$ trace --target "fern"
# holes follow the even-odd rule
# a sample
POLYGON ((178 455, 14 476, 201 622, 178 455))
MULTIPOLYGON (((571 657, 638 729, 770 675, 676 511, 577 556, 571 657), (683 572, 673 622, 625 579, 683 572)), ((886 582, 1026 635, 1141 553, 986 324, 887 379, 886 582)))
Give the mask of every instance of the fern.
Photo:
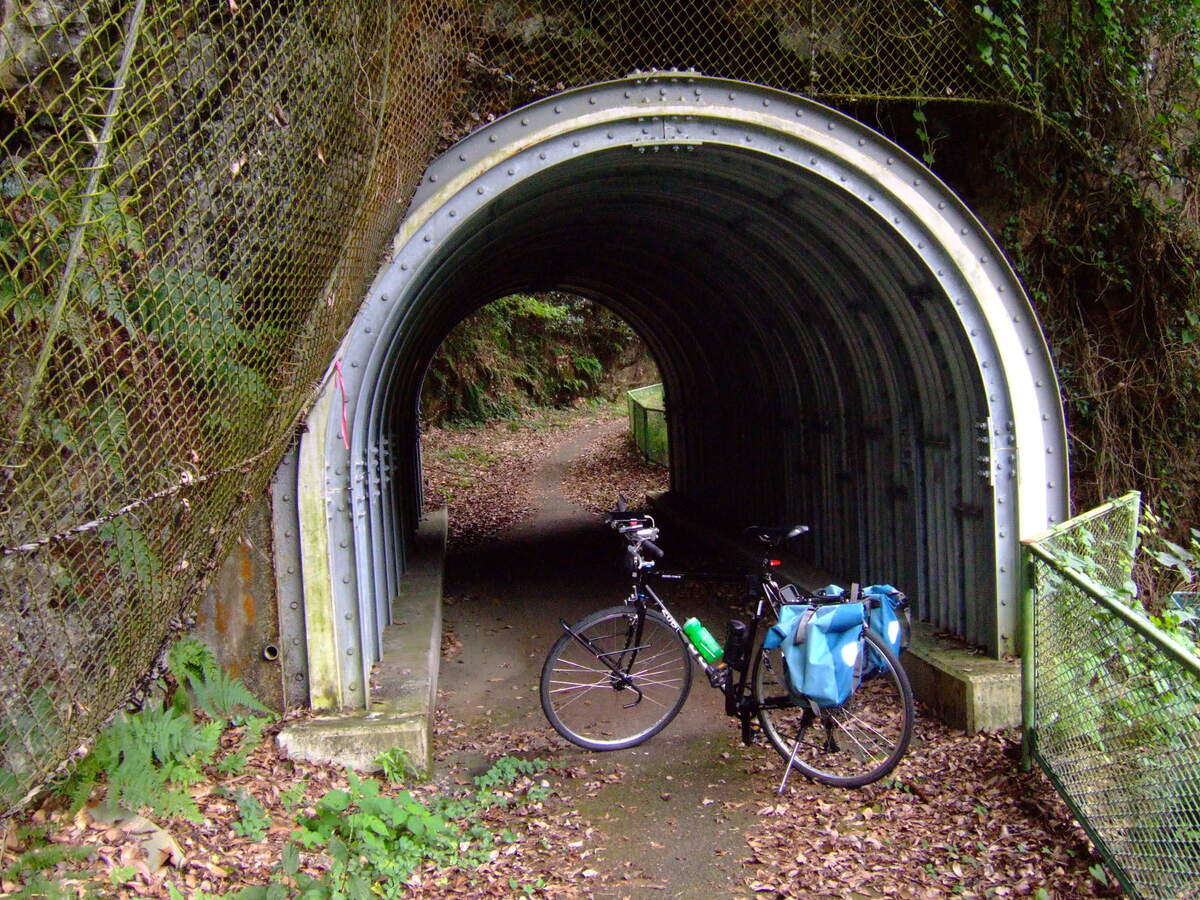
POLYGON ((189 676, 189 684, 196 704, 206 713, 214 718, 221 717, 227 718, 234 715, 238 707, 242 707, 260 712, 272 712, 254 696, 241 680, 234 677, 224 670, 219 668, 204 681, 199 681, 189 676))
POLYGON ((243 770, 248 761, 250 753, 261 743, 263 730, 273 719, 269 717, 249 717, 246 722, 245 730, 238 745, 238 749, 227 756, 217 764, 218 771, 227 774, 238 774, 243 770))

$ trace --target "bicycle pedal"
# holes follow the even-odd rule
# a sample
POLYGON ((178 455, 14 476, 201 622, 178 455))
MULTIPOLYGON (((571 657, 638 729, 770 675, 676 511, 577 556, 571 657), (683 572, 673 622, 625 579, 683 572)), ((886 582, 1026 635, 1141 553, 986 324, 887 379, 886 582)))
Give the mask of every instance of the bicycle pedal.
POLYGON ((729 666, 723 664, 710 668, 707 673, 710 683, 712 687, 724 690, 730 681, 731 674, 731 670, 729 666))

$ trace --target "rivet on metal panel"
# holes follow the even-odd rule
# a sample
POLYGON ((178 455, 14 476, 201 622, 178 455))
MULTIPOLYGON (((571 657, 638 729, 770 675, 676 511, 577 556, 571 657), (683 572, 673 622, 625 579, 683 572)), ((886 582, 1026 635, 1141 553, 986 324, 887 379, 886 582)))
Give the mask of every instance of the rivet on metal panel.
POLYGON ((698 97, 702 96, 702 89, 698 87, 694 89, 694 94, 697 98, 698 97))
POLYGON ((769 107, 770 105, 770 100, 768 99, 763 99, 762 103, 763 107, 769 107))
POLYGON ((730 100, 734 100, 736 96, 735 93, 731 92, 729 93, 728 94, 728 99, 730 100))
POLYGON ((912 184, 915 187, 919 186, 921 183, 920 179, 913 179, 912 184))
POLYGON ((580 141, 576 139, 572 141, 572 146, 576 148, 580 147, 580 141))
POLYGON ((876 197, 872 194, 868 194, 868 202, 874 202, 876 197))
POLYGON ((351 683, 349 686, 349 691, 354 692, 358 690, 358 686, 356 682, 355 683, 351 683))
MULTIPOLYGON (((450 218, 455 218, 457 214, 456 210, 450 210, 448 214, 450 218)), ((482 191, 482 189, 479 189, 480 194, 482 191)))
POLYGON ((349 584, 350 580, 349 576, 343 576, 342 580, 343 584, 349 584))
POLYGON ((373 332, 373 328, 369 326, 364 328, 364 332, 367 334, 371 334, 373 332))
POLYGON ((290 602, 289 606, 292 610, 296 610, 300 607, 297 601, 294 601, 290 602))
POLYGON ((945 206, 944 202, 939 201, 938 205, 937 203, 937 208, 940 210, 944 210, 945 206))
POLYGON ((801 109, 797 109, 795 112, 795 116, 799 118, 799 117, 803 117, 804 113, 805 112, 801 109))
POLYGON ((353 617, 351 613, 346 613, 343 618, 347 621, 352 621, 353 617))
POLYGON ((399 266, 402 271, 406 271, 408 269, 408 265, 407 263, 403 263, 399 266))
POLYGON ((379 302, 386 302, 390 299, 388 294, 384 293, 379 295, 379 302))
POLYGON ((304 674, 301 672, 296 672, 293 676, 293 680, 297 682, 304 682, 304 674))
POLYGON ((424 237, 424 242, 426 243, 430 243, 432 239, 430 235, 426 234, 424 237))
POLYGON ((814 167, 818 165, 818 160, 814 157, 810 157, 809 164, 814 167))
POLYGON ((343 541, 339 543, 339 548, 344 549, 346 549, 348 546, 347 542, 343 541))
POLYGON ((289 530, 284 532, 284 537, 287 538, 291 538, 293 533, 289 530))
POLYGON ((944 270, 940 269, 937 272, 938 277, 944 277, 945 273, 944 270))
POLYGON ((529 122, 528 117, 525 117, 521 118, 520 123, 523 126, 528 126, 529 122))
POLYGON ((515 174, 515 170, 513 168, 509 168, 508 170, 507 168, 507 175, 511 177, 515 174))
POLYGON ((711 131, 712 136, 716 136, 719 134, 719 130, 717 128, 713 128, 711 131))
POLYGON ((596 103, 596 99, 593 95, 587 99, 589 100, 588 101, 589 105, 595 105, 596 103))
POLYGON ((1042 417, 1042 421, 1049 421, 1049 417, 1047 414, 1043 414, 1042 417))
POLYGON ((629 90, 625 90, 627 91, 624 91, 624 96, 625 98, 629 98, 631 97, 631 93, 629 90))
POLYGON ((554 113, 559 114, 561 113, 562 109, 561 105, 555 105, 553 108, 554 113))
POLYGON ((925 246, 923 242, 918 242, 917 247, 919 250, 924 249, 924 245, 925 246))
POLYGON ((861 138, 857 142, 860 147, 865 145, 865 140, 861 138))
POLYGON ((300 642, 299 638, 298 638, 293 637, 291 643, 292 641, 293 646, 299 646, 300 642))
POLYGON ((427 180, 431 183, 436 183, 438 179, 436 175, 431 174, 427 180))
POLYGON ((539 153, 539 159, 544 160, 547 158, 546 154, 544 151, 539 153))
POLYGON ((1039 388, 1043 387, 1043 383, 1040 379, 1035 381, 1035 386, 1039 388))
POLYGON ((969 333, 971 337, 976 337, 978 333, 976 329, 971 329, 969 333))
POLYGON ((347 648, 346 652, 348 656, 353 656, 354 654, 354 649, 352 648, 347 648))
POLYGON ((890 166, 894 164, 894 158, 890 157, 886 158, 886 163, 889 167, 890 166))
POLYGON ((831 131, 835 130, 835 123, 831 122, 827 124, 827 128, 830 132, 831 131))
POLYGON ((981 367, 984 369, 988 369, 990 364, 986 361, 985 361, 981 363, 981 367))
POLYGON ((611 140, 614 138, 614 134, 612 131, 608 131, 610 132, 607 132, 607 139, 611 140))
POLYGON ((287 574, 295 574, 295 568, 290 566, 287 569, 287 574))
POLYGON ((458 157, 460 161, 466 161, 466 157, 465 153, 459 153, 458 157))
POLYGON ((358 368, 360 363, 356 360, 351 362, 351 368, 358 368))
POLYGON ((901 220, 899 217, 893 217, 893 223, 898 225, 899 223, 900 225, 901 220))

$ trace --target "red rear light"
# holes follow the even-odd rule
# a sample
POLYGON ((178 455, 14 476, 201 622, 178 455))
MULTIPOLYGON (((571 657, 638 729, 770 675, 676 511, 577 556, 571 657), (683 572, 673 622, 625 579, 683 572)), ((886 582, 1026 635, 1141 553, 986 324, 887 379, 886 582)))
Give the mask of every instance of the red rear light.
POLYGON ((768 564, 772 567, 777 567, 782 565, 782 561, 777 559, 771 559, 768 564))

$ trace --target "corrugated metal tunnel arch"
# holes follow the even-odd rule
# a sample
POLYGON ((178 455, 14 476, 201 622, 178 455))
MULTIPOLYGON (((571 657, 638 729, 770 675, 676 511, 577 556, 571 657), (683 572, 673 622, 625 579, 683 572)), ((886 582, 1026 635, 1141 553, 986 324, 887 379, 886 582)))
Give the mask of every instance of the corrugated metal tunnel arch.
POLYGON ((453 325, 480 305, 513 292, 561 289, 601 301, 628 320, 647 340, 662 369, 668 403, 673 491, 731 524, 805 521, 814 527, 810 561, 846 579, 894 581, 916 597, 920 616, 1001 654, 1014 649, 1019 585, 1017 541, 1066 516, 1066 435, 1053 367, 1030 303, 1002 255, 975 217, 930 172, 878 133, 812 101, 761 87, 680 73, 655 73, 567 92, 517 111, 470 135, 431 165, 383 267, 343 343, 300 445, 297 501, 277 505, 276 515, 297 523, 299 555, 309 633, 310 689, 315 706, 362 706, 368 669, 404 566, 403 545, 419 514, 420 475, 415 401, 428 360, 453 325))

